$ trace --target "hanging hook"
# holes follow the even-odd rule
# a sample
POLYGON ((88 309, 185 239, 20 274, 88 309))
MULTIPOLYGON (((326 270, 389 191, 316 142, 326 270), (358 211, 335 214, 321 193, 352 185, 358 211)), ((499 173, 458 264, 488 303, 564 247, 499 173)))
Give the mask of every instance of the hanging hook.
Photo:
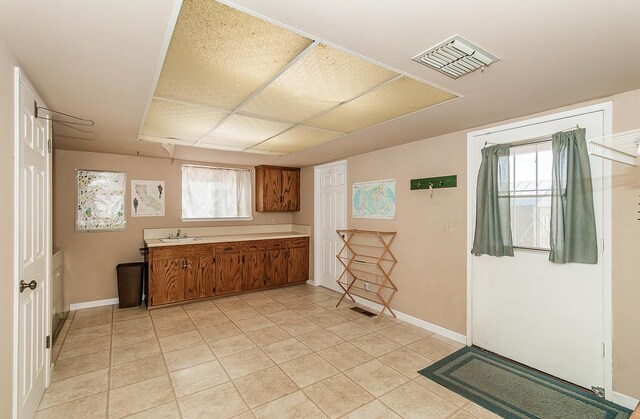
POLYGON ((429 182, 429 188, 430 198, 433 198, 433 183, 431 182, 429 182))

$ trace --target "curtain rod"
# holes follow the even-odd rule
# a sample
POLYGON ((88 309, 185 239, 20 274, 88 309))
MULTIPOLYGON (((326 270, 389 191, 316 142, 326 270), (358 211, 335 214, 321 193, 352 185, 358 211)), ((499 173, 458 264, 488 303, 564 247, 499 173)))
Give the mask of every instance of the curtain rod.
POLYGON ((202 168, 215 169, 225 170, 236 171, 250 171, 253 169, 251 168, 241 168, 223 167, 213 166, 199 165, 187 164, 183 164, 183 166, 194 167, 202 168))
MULTIPOLYGON (((555 133, 550 133, 552 134, 547 134, 543 136, 535 137, 519 141, 508 143, 512 146, 521 146, 533 144, 550 141, 555 133)), ((565 132, 577 129, 581 129, 577 123, 576 126, 565 129, 558 132, 565 132)), ((485 147, 488 145, 497 145, 501 143, 496 143, 485 141, 485 147)))

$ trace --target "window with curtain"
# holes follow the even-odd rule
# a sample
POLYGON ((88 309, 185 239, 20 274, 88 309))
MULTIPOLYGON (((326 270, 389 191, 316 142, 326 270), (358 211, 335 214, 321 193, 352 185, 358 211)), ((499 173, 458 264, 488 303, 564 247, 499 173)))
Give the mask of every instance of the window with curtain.
POLYGON ((513 247, 519 247, 546 250, 550 250, 550 232, 552 169, 553 158, 550 140, 540 143, 518 146, 511 146, 510 151, 510 199, 511 227, 513 238, 513 247))
POLYGON ((246 169, 219 168, 202 166, 182 165, 182 220, 211 219, 252 219, 251 203, 251 170, 246 169))

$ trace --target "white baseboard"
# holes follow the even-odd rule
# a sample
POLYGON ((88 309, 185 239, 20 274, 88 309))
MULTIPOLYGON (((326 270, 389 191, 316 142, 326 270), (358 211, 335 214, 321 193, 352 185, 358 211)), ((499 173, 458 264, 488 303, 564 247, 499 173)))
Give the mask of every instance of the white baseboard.
POLYGON ((631 410, 633 410, 638 406, 639 400, 634 398, 614 391, 612 401, 615 403, 631 410))
POLYGON ((71 311, 90 308, 118 304, 120 299, 116 298, 110 298, 112 299, 107 299, 90 301, 86 302, 78 303, 72 303, 69 307, 71 311))
MULTIPOLYGON (((396 314, 397 318, 406 322, 450 339, 462 344, 466 345, 466 336, 457 332, 452 331, 443 327, 433 324, 394 309, 394 313, 396 314)), ((380 311, 383 307, 379 304, 354 296, 357 303, 375 310, 380 311)), ((314 283, 310 283, 310 285, 315 285, 314 283)))

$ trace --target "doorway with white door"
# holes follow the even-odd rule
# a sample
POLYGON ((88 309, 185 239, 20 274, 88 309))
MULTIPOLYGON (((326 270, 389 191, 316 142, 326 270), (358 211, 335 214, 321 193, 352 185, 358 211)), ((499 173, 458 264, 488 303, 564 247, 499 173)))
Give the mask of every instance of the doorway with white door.
POLYGON ((511 143, 509 176, 511 204, 511 225, 514 257, 468 256, 468 312, 467 343, 495 353, 561 379, 602 394, 608 399, 612 399, 611 312, 611 260, 610 247, 611 223, 611 165, 609 161, 590 156, 598 252, 597 264, 568 263, 558 264, 549 262, 549 219, 551 196, 551 134, 578 126, 586 130, 586 140, 612 134, 612 106, 609 102, 474 132, 468 133, 468 249, 472 248, 475 225, 476 187, 482 148, 488 143, 511 143))
POLYGON ((323 165, 315 166, 314 171, 314 279, 316 284, 337 291, 341 290, 335 281, 342 273, 342 265, 338 263, 336 257, 342 246, 342 241, 335 230, 346 228, 347 212, 346 186, 347 170, 347 161, 339 161, 323 165))
POLYGON ((49 337, 51 333, 50 306, 51 222, 51 194, 50 121, 38 116, 39 107, 46 107, 19 69, 15 68, 15 196, 14 213, 16 226, 14 236, 15 291, 14 350, 14 416, 20 419, 33 417, 43 394, 50 381, 50 351, 49 337))

